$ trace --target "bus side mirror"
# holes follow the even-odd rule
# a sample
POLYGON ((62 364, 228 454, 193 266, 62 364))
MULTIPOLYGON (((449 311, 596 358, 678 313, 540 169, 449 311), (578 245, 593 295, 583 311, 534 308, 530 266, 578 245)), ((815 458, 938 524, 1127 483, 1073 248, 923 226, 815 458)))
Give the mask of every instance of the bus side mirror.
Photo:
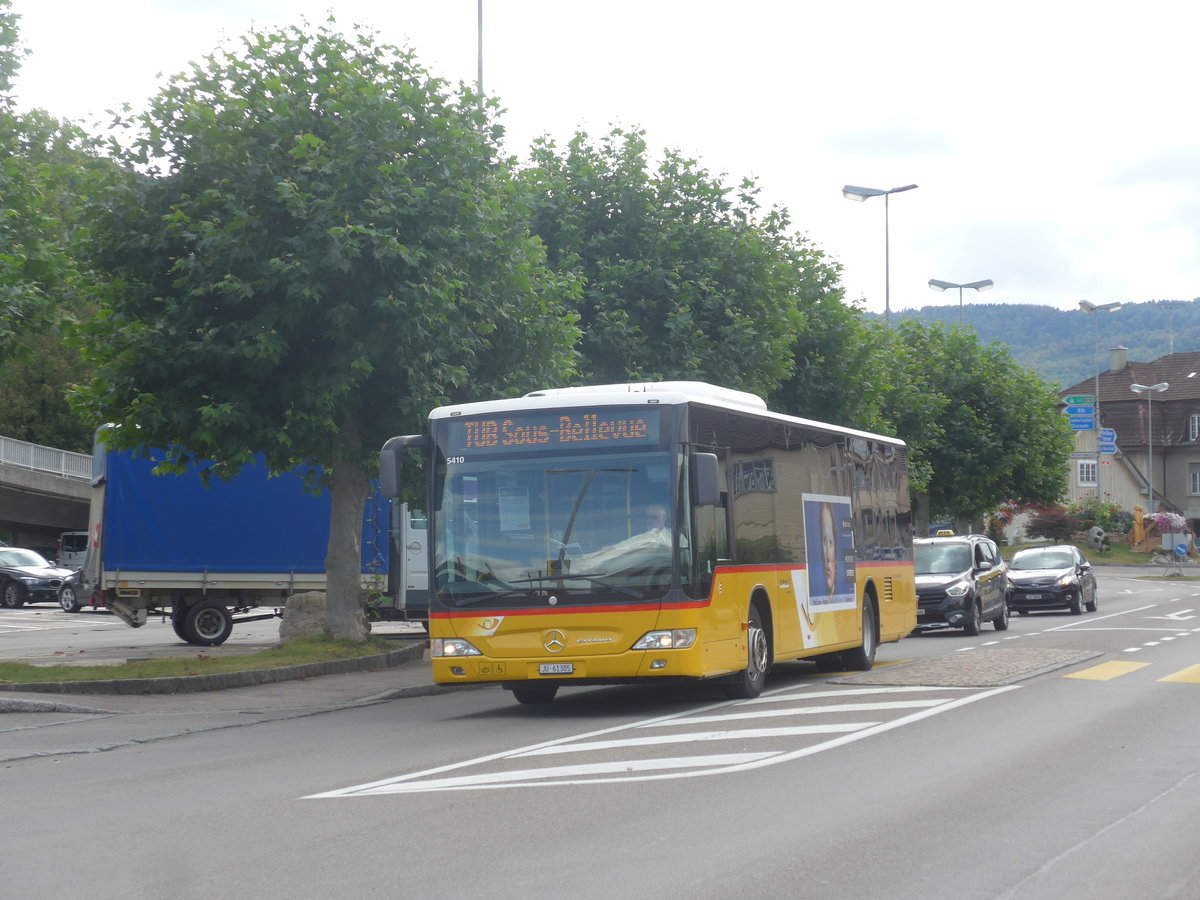
POLYGON ((391 438, 384 445, 380 453, 379 476, 380 490, 383 495, 391 499, 397 499, 401 496, 402 484, 402 463, 405 449, 412 448, 427 454, 431 446, 431 441, 428 435, 405 435, 391 438))
POLYGON ((719 463, 717 454, 696 452, 691 454, 691 483, 692 501, 695 506, 704 506, 717 505, 720 500, 719 463))

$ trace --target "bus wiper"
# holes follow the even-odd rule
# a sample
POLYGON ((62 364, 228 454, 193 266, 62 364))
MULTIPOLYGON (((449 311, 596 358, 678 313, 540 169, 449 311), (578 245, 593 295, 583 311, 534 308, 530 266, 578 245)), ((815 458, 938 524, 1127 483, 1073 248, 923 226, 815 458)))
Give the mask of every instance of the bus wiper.
POLYGON ((556 577, 554 580, 561 580, 565 581, 575 579, 582 579, 597 584, 607 589, 633 597, 640 600, 646 600, 646 595, 628 588, 605 581, 602 573, 588 574, 581 574, 571 573, 562 575, 561 578, 556 577))
POLYGON ((513 588, 492 593, 483 593, 455 600, 455 607, 462 607, 519 595, 530 596, 536 593, 547 591, 546 582, 570 581, 576 579, 589 581, 607 589, 641 600, 647 599, 646 595, 632 589, 606 581, 602 573, 577 574, 573 573, 552 577, 543 575, 520 579, 512 579, 510 583, 517 584, 538 582, 538 587, 513 588))
POLYGON ((513 596, 520 595, 530 596, 536 593, 537 589, 530 587, 516 588, 490 593, 484 593, 462 598, 456 598, 455 607, 462 607, 493 600, 498 600, 513 596))

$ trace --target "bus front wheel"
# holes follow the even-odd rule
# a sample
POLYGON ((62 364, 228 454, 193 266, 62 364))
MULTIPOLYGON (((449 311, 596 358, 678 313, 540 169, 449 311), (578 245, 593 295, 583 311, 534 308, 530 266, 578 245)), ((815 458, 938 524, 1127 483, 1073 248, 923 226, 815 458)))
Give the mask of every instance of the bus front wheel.
POLYGON ((757 605, 751 604, 747 620, 747 667, 723 685, 726 695, 732 699, 749 699, 759 696, 763 689, 771 661, 770 644, 770 637, 763 624, 763 617, 757 605))
POLYGON ((558 689, 558 685, 536 684, 512 685, 511 690, 516 700, 522 704, 543 704, 551 702, 555 697, 558 689))

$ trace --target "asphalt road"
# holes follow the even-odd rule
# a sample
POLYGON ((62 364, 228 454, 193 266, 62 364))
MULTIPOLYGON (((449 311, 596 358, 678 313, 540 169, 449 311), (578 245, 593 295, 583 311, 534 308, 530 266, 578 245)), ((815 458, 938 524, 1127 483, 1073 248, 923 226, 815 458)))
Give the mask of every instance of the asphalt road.
POLYGON ((522 707, 496 688, 319 709, 255 692, 195 700, 190 724, 186 699, 127 699, 118 713, 0 717, 0 742, 41 744, 47 752, 2 764, 0 794, 11 814, 0 864, 0 884, 15 896, 106 897, 546 896, 1000 898, 1200 898, 1194 824, 1200 813, 1200 584, 1134 578, 1105 570, 1097 613, 1014 616, 1009 632, 925 635, 881 648, 874 673, 819 676, 808 664, 779 668, 760 700, 730 703, 713 687, 567 689, 547 708, 522 707), (172 717, 153 739, 118 739, 145 731, 156 715, 172 717), (73 752, 53 753, 56 732, 73 752))
MULTIPOLYGON (((217 648, 201 647, 184 642, 175 634, 169 621, 163 618, 152 618, 140 628, 132 628, 108 611, 87 609, 75 614, 64 613, 56 604, 32 604, 14 610, 0 609, 0 661, 19 661, 49 665, 110 665, 146 658, 235 655, 253 653, 278 643, 280 620, 271 610, 264 610, 238 620, 229 639, 217 648)), ((400 622, 375 623, 373 630, 382 635, 418 634, 423 630, 420 625, 400 622)))

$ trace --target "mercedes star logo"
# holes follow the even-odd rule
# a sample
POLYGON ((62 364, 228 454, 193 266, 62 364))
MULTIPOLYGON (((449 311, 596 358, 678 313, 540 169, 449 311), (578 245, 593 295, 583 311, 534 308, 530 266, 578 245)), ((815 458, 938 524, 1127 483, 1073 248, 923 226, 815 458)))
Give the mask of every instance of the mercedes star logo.
POLYGON ((551 653, 557 653, 562 651, 566 646, 566 637, 564 633, 558 630, 549 630, 544 635, 544 646, 547 651, 551 653))

